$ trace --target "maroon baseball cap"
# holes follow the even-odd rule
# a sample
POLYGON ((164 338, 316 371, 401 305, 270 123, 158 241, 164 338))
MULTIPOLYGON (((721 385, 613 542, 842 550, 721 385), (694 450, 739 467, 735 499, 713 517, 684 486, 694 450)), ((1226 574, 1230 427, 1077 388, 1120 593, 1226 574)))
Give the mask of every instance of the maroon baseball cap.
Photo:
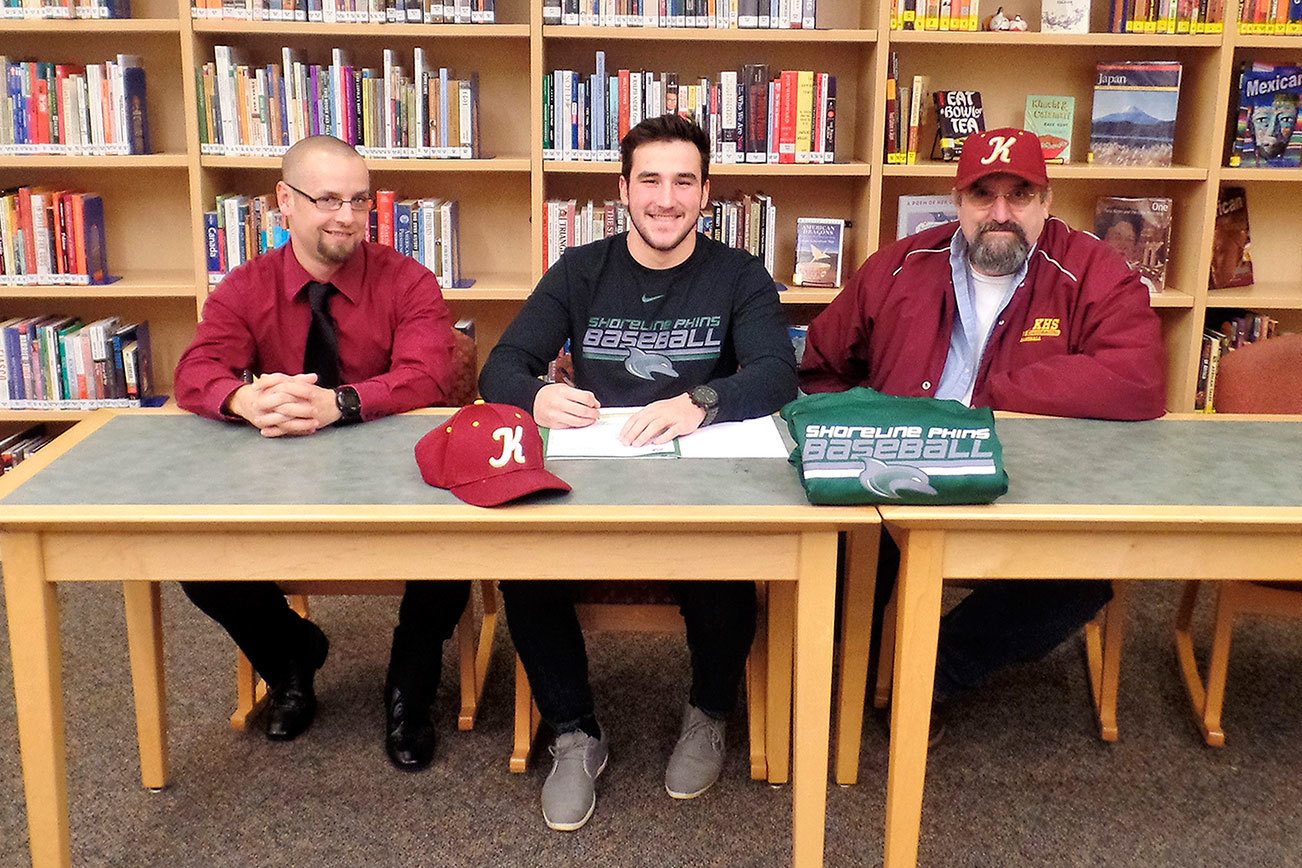
POLYGON ((415 458, 423 478, 430 485, 447 489, 464 502, 481 507, 497 506, 525 495, 544 490, 571 491, 571 486, 544 468, 543 445, 539 430, 531 415, 515 406, 478 402, 462 409, 425 435, 415 446, 415 458))
POLYGON ((983 178, 996 174, 1010 174, 1042 188, 1049 185, 1041 143, 1037 135, 1022 129, 1001 128, 967 136, 964 140, 954 186, 956 190, 964 190, 983 178))

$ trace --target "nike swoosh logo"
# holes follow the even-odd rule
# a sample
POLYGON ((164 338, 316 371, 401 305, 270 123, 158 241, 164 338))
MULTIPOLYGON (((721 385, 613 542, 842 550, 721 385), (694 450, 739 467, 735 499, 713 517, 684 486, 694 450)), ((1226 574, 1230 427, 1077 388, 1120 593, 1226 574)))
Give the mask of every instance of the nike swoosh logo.
POLYGON ((644 294, 642 297, 642 303, 650 303, 658 300, 665 297, 665 294, 662 294, 648 297, 644 294))

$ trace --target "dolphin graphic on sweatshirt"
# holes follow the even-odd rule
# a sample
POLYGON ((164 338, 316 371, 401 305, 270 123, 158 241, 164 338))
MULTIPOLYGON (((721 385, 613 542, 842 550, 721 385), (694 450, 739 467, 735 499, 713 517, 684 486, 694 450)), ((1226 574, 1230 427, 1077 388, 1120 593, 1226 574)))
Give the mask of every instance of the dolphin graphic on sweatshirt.
POLYGON ((909 465, 889 465, 872 457, 863 459, 865 467, 858 479, 865 489, 881 496, 896 499, 900 498, 902 492, 933 495, 938 492, 930 485, 928 475, 920 469, 909 465))
POLYGON ((657 353, 649 353, 635 347, 629 349, 629 354, 625 360, 625 368, 636 377, 647 380, 653 380, 656 373, 663 374, 676 379, 679 375, 673 367, 672 362, 667 356, 657 353))

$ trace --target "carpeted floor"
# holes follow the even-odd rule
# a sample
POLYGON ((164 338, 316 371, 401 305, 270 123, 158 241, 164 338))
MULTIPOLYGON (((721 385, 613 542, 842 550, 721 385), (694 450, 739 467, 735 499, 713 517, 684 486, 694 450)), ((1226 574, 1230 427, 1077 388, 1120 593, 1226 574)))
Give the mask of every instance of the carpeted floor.
MULTIPOLYGON (((597 813, 587 827, 575 834, 549 833, 538 814, 538 792, 548 765, 538 760, 526 776, 507 773, 512 703, 509 638, 500 635, 482 716, 475 732, 455 732, 450 652, 439 705, 444 735, 434 767, 418 776, 391 771, 382 751, 380 690, 395 599, 322 599, 313 613, 332 638, 332 656, 317 681, 322 708, 312 731, 292 744, 270 744, 259 733, 237 734, 225 725, 234 695, 231 645, 169 585, 164 590, 172 784, 158 795, 140 789, 120 592, 110 585, 63 589, 65 680, 74 862, 86 866, 487 866, 777 866, 789 862, 790 789, 750 782, 746 773, 744 716, 738 712, 724 780, 698 801, 677 803, 663 793, 662 770, 678 725, 688 672, 681 636, 598 635, 590 641, 594 687, 612 740, 612 763, 600 783, 597 813)), ((1079 642, 1070 642, 1045 661, 1009 673, 951 711, 946 738, 929 762, 921 857, 925 865, 1302 865, 1302 623, 1246 621, 1237 632, 1225 719, 1228 747, 1204 748, 1191 723, 1172 655, 1171 626, 1178 585, 1162 583, 1139 591, 1124 661, 1119 743, 1103 745, 1093 732, 1079 642)), ((881 858, 886 740, 876 717, 866 723, 860 785, 828 792, 827 865, 876 865, 881 858)), ((0 647, 0 865, 27 865, 27 838, 6 636, 0 647)))

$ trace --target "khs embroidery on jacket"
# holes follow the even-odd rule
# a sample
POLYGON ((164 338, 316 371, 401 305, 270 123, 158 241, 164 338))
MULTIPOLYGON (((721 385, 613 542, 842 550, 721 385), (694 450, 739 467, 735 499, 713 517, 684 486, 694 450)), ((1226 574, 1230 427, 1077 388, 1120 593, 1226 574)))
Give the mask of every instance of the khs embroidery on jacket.
POLYGON ((1043 338, 1061 337, 1062 333, 1060 329, 1060 317, 1046 318, 1035 318, 1032 326, 1023 331, 1019 343, 1034 342, 1040 342, 1043 338))

